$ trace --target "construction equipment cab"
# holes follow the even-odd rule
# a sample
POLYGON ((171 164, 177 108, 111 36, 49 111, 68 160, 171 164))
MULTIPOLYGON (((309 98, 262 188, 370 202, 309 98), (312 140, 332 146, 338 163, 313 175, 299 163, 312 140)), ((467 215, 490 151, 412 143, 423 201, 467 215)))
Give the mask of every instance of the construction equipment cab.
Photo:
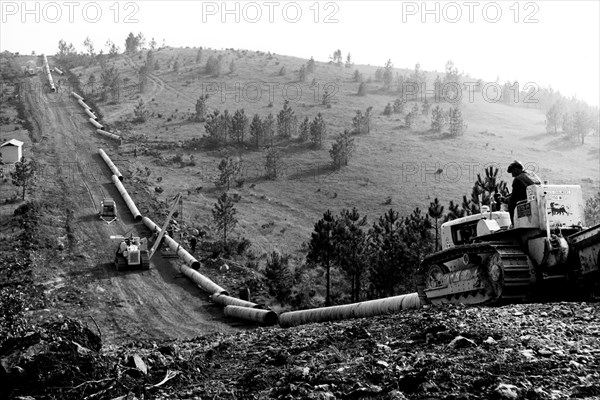
POLYGON ((105 197, 101 202, 101 206, 99 212, 100 218, 109 224, 117 219, 117 210, 115 201, 111 198, 105 197))

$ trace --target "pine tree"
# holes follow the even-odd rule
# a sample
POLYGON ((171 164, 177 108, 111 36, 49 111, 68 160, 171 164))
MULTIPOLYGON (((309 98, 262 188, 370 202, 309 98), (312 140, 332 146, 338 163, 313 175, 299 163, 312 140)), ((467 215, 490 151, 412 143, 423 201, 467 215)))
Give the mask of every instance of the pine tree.
POLYGON ((411 129, 414 123, 416 116, 413 111, 412 111, 405 115, 405 126, 410 129, 411 129))
POLYGON ((265 119, 263 121, 263 132, 265 140, 265 141, 269 142, 271 146, 273 145, 273 141, 275 132, 275 120, 272 114, 270 112, 265 119))
POLYGON ((223 247, 227 249, 227 241, 228 233, 233 230, 238 222, 235 216, 237 212, 234 206, 233 201, 225 191, 219 198, 212 211, 213 219, 221 235, 223 247))
POLYGON ((450 134, 454 136, 458 136, 464 134, 466 126, 462 117, 462 113, 458 107, 451 107, 449 111, 449 126, 450 134))
POLYGON ((10 173, 12 183, 16 186, 22 187, 22 200, 25 200, 26 190, 35 182, 37 167, 37 163, 33 160, 27 160, 23 156, 20 161, 17 161, 14 165, 15 170, 10 173))
POLYGON ((367 86, 365 82, 360 82, 358 89, 357 95, 360 96, 366 96, 367 92, 367 90, 366 92, 367 86))
POLYGON ((279 173, 281 169, 281 154, 276 147, 271 146, 266 150, 265 161, 265 165, 266 177, 273 180, 277 178, 279 173))
POLYGON ((310 128, 310 136, 311 144, 316 148, 321 148, 324 137, 326 137, 326 126, 325 122, 321 113, 318 113, 317 115, 311 123, 310 128))
POLYGON ((390 90, 393 79, 393 65, 391 61, 392 60, 388 60, 385 65, 383 75, 383 79, 384 87, 386 90, 390 90))
POLYGON ((204 95, 199 97, 196 103, 195 110, 196 112, 195 119, 197 122, 201 122, 205 120, 206 113, 207 109, 206 101, 210 95, 206 94, 204 95))
POLYGON ((447 213, 444 217, 443 222, 447 222, 456 219, 464 217, 466 214, 465 210, 459 207, 460 206, 452 201, 454 200, 450 200, 447 213))
POLYGON ((233 139, 239 143, 243 143, 245 134, 248 124, 248 119, 245 113, 244 109, 238 109, 234 114, 231 121, 231 129, 230 133, 233 139))
POLYGON ((400 98, 396 98, 393 104, 393 112, 396 113, 402 113, 404 112, 405 102, 403 99, 400 98))
POLYGON ((573 122, 573 137, 577 140, 583 145, 585 141, 585 137, 588 132, 590 128, 590 119, 585 111, 578 111, 574 113, 573 122))
POLYGON ((267 257, 265 272, 265 281, 269 290, 269 294, 275 297, 279 302, 283 303, 288 301, 292 293, 292 289, 293 277, 289 267, 289 255, 282 255, 274 250, 269 257, 267 257))
POLYGON ((215 183, 218 186, 226 186, 228 191, 230 188, 230 184, 232 180, 234 180, 241 170, 241 163, 239 159, 235 159, 230 156, 227 156, 221 160, 218 166, 219 174, 215 183))
POLYGON ((145 108, 145 104, 143 100, 143 99, 140 98, 140 99, 137 105, 136 105, 134 109, 135 121, 141 123, 147 122, 146 121, 148 117, 149 113, 149 111, 145 108))
POLYGON ((259 149, 260 145, 264 138, 264 127, 259 115, 255 114, 250 124, 250 135, 253 139, 256 145, 256 149, 259 149))
POLYGON ((335 139, 329 152, 332 159, 334 168, 337 169, 348 165, 348 161, 350 157, 353 153, 355 149, 354 141, 347 130, 344 130, 344 132, 339 134, 335 139))
POLYGON ((307 63, 306 68, 306 72, 309 73, 314 73, 315 69, 315 61, 313 57, 311 57, 307 63))
POLYGON ((310 122, 308 116, 305 116, 305 118, 299 127, 299 139, 301 142, 305 142, 309 140, 310 134, 310 122))
POLYGON ((148 72, 150 73, 152 72, 154 68, 155 62, 154 52, 151 50, 150 49, 147 53, 146 58, 146 67, 148 72))
POLYGON ((221 114, 219 110, 215 110, 212 114, 208 114, 206 121, 204 125, 205 131, 214 139, 220 142, 226 142, 231 128, 231 118, 227 109, 221 114))
POLYGON ((336 219, 329 209, 327 210, 319 221, 314 225, 314 229, 308 247, 309 250, 306 258, 308 262, 318 264, 325 268, 326 274, 326 306, 331 305, 331 299, 330 295, 331 283, 330 272, 335 256, 335 244, 333 238, 333 234, 336 224, 336 219))
POLYGON ((408 250, 405 243, 401 240, 402 226, 402 221, 398 213, 391 209, 374 222, 368 233, 369 251, 369 265, 370 289, 371 295, 377 298, 392 296, 396 294, 396 289, 401 282, 403 277, 403 268, 402 262, 408 250))
POLYGON ((432 110, 431 129, 434 132, 438 133, 442 133, 447 120, 446 113, 441 109, 439 105, 435 105, 437 106, 432 110))
POLYGON ((348 53, 346 59, 345 66, 346 68, 350 68, 355 64, 352 61, 351 55, 352 54, 348 53))
POLYGON ((439 218, 441 218, 443 214, 444 208, 439 202, 438 198, 436 197, 433 202, 430 203, 428 211, 429 216, 434 219, 435 223, 435 229, 436 233, 435 240, 435 250, 437 251, 439 248, 439 226, 438 222, 439 218))
POLYGON ((561 112, 561 106, 559 102, 555 102, 550 109, 546 112, 546 129, 548 133, 552 133, 557 134, 558 132, 558 126, 560 118, 561 112))
POLYGON ((296 134, 297 130, 297 118, 293 109, 289 106, 289 102, 290 101, 286 100, 282 109, 277 116, 277 129, 278 135, 285 138, 289 138, 296 134))
POLYGON ((333 236, 337 264, 347 277, 350 282, 351 290, 351 302, 359 302, 362 290, 362 281, 367 269, 366 257, 367 253, 367 235, 363 228, 366 224, 367 216, 361 216, 357 209, 353 208, 352 210, 342 210, 335 226, 333 236))
POLYGON ((425 97, 422 104, 422 115, 426 115, 425 116, 429 115, 429 111, 431 107, 431 105, 428 101, 426 97, 425 97))
POLYGON ((212 54, 207 60, 205 68, 206 73, 209 75, 215 76, 219 77, 221 70, 221 58, 214 57, 212 54))

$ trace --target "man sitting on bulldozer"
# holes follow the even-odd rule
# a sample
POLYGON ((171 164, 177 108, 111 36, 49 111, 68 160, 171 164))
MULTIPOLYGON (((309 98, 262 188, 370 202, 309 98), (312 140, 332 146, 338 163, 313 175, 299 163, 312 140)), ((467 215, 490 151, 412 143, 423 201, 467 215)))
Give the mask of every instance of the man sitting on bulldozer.
POLYGON ((511 174, 514 179, 512 185, 512 193, 503 199, 508 205, 508 210, 510 214, 511 222, 514 226, 514 211, 518 202, 527 199, 526 188, 529 186, 534 184, 539 185, 542 183, 535 173, 525 170, 522 164, 519 161, 515 160, 508 166, 507 172, 511 174))

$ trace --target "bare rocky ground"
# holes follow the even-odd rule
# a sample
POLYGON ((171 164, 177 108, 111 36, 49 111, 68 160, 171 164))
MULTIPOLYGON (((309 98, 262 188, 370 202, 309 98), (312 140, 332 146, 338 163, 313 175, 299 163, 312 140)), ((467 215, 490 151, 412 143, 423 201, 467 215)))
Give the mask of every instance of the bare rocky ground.
POLYGON ((99 337, 80 322, 70 319, 45 324, 5 343, 0 350, 5 393, 11 398, 30 399, 408 399, 450 400, 485 399, 600 399, 600 305, 584 303, 547 303, 485 308, 452 306, 410 311, 395 315, 322 324, 313 324, 287 329, 273 327, 232 334, 215 333, 187 340, 137 341, 118 346, 114 345, 103 346, 99 337))

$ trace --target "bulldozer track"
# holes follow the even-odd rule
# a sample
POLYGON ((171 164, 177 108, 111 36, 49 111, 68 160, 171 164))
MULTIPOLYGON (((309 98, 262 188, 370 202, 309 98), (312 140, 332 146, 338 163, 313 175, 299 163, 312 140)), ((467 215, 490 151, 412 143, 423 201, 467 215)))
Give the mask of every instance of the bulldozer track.
MULTIPOLYGON (((489 242, 468 244, 437 252, 425 257, 417 272, 417 286, 420 299, 423 304, 430 304, 431 300, 426 296, 426 272, 431 265, 440 265, 466 255, 473 257, 483 254, 492 255, 496 253, 501 261, 502 267, 500 294, 496 297, 491 297, 485 303, 492 304, 506 302, 517 302, 526 300, 531 289, 531 285, 535 278, 533 268, 527 255, 522 251, 517 243, 509 242, 489 242)), ((449 294, 442 297, 445 301, 458 302, 465 297, 481 295, 481 290, 477 290, 459 293, 449 294)), ((485 267, 480 269, 485 272, 485 267)), ((489 276, 485 277, 490 281, 489 276)))

